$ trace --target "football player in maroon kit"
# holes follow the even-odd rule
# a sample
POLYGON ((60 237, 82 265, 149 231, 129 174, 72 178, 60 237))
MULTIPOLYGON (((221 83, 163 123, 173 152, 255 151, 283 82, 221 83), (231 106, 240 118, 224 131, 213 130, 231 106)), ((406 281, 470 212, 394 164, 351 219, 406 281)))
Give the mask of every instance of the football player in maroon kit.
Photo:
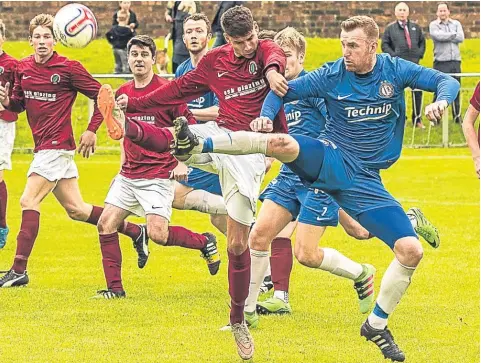
MULTIPOLYGON (((5 246, 9 230, 6 223, 7 198, 8 199, 7 187, 3 177, 4 170, 11 170, 11 156, 13 148, 15 136, 15 122, 17 119, 17 114, 13 112, 6 110, 0 104, 0 249, 5 246)), ((3 51, 2 47, 5 40, 5 26, 0 19, 0 85, 7 83, 13 83, 14 75, 18 61, 3 51)))
POLYGON ((475 170, 479 180, 480 176, 480 130, 478 126, 477 136, 474 125, 479 115, 480 111, 480 82, 478 82, 475 90, 470 100, 470 105, 469 105, 463 120, 463 125, 462 123, 463 130, 468 146, 470 149, 474 163, 475 170))
MULTIPOLYGON (((178 162, 169 152, 159 153, 148 151, 135 144, 129 138, 124 138, 122 164, 120 172, 113 181, 105 201, 105 207, 98 223, 100 244, 109 244, 109 251, 102 250, 104 272, 108 288, 98 292, 97 297, 110 298, 126 297, 121 280, 121 253, 119 243, 118 228, 130 214, 146 217, 148 234, 151 240, 161 245, 181 247, 200 250, 202 256, 207 262, 210 272, 213 276, 218 272, 220 261, 215 236, 209 233, 199 234, 179 226, 169 226, 174 197, 175 181, 170 177, 178 162)), ((152 67, 155 60, 156 48, 154 40, 143 34, 130 39, 127 48, 129 65, 135 79, 121 85, 116 95, 125 94, 131 97, 137 97, 145 95, 169 82, 154 74, 152 67)), ((185 103, 168 109, 158 107, 146 108, 130 113, 126 113, 126 117, 160 127, 173 126, 172 120, 181 116, 186 117, 193 125, 197 122, 185 103)), ((107 86, 99 94, 99 102, 100 108, 113 98, 107 86), (107 96, 107 101, 103 103, 102 98, 107 96)), ((148 251, 146 244, 142 260, 139 259, 139 267, 143 267, 147 261, 148 251)))
MULTIPOLYGON (((20 201, 22 212, 21 226, 17 239, 17 246, 13 266, 0 280, 0 287, 7 287, 25 285, 29 282, 26 266, 39 230, 40 204, 51 191, 65 209, 70 218, 96 225, 103 209, 84 202, 80 193, 77 179, 78 171, 73 159, 76 147, 72 130, 71 115, 72 108, 78 91, 92 99, 96 100, 100 85, 85 69, 79 62, 70 60, 58 54, 53 50, 55 43, 53 32, 53 16, 41 13, 31 20, 29 28, 29 41, 34 50, 34 54, 19 61, 13 86, 10 82, 0 86, 0 103, 8 110, 19 113, 25 110, 35 143, 34 158, 27 175, 27 183, 20 201), (13 87, 11 98, 9 94, 11 85, 13 87)), ((103 120, 97 108, 87 128, 80 138, 79 152, 88 157, 94 152, 96 144, 96 131, 103 120)), ((129 223, 121 225, 121 232, 126 234, 139 244, 146 238, 146 231, 139 226, 129 223)))
MULTIPOLYGON (((270 40, 259 40, 257 36, 258 28, 249 9, 240 5, 225 12, 221 21, 228 44, 209 51, 200 61, 194 70, 145 96, 133 98, 123 94, 117 100, 120 107, 127 107, 127 112, 134 112, 147 108, 177 105, 201 96, 210 90, 219 98, 219 115, 216 121, 188 127, 200 138, 241 130, 250 131, 250 122, 260 114, 261 105, 270 89, 281 95, 287 91, 287 82, 283 76, 286 60, 284 53, 280 47, 270 40)), ((228 269, 229 291, 231 298, 230 323, 240 357, 247 360, 253 356, 254 348, 253 341, 244 319, 244 305, 249 289, 251 259, 262 258, 269 252, 249 250, 248 245, 249 230, 254 220, 259 189, 265 170, 264 156, 257 154, 239 157, 220 154, 203 154, 190 157, 185 163, 207 171, 219 174, 223 195, 229 215, 227 233, 229 265, 228 269)), ((136 143, 154 151, 166 151, 173 140, 171 131, 129 121, 124 126, 121 119, 104 114, 104 118, 111 135, 115 138, 125 135, 136 143)), ((181 145, 188 132, 184 118, 175 119, 176 127, 177 143, 181 145)), ((284 112, 280 112, 275 121, 275 129, 279 132, 287 132, 284 112)))

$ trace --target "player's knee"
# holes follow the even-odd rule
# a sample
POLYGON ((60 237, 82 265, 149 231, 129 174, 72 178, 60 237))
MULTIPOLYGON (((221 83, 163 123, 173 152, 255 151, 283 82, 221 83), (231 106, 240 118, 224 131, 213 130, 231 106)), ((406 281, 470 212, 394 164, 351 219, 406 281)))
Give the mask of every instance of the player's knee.
POLYGON ((261 251, 265 251, 269 250, 269 247, 271 243, 271 240, 267 237, 267 233, 264 233, 259 229, 254 226, 252 230, 249 235, 249 247, 254 250, 261 251))
POLYGON ((73 205, 69 205, 64 207, 68 215, 72 220, 79 221, 84 221, 89 218, 88 217, 88 216, 83 209, 78 206, 73 205))
POLYGON ((415 267, 419 264, 423 257, 423 250, 422 246, 420 242, 417 238, 410 237, 400 239, 396 242, 394 250, 397 258, 401 264, 411 267, 415 267))
POLYGON ((147 233, 150 239, 155 243, 161 245, 165 245, 167 244, 168 236, 168 229, 166 228, 156 227, 151 225, 147 225, 147 233))
POLYGON ((36 203, 35 202, 33 198, 22 196, 20 199, 20 205, 22 209, 34 209, 36 203))
POLYGON ((298 146, 295 140, 290 136, 286 134, 275 134, 270 137, 268 141, 267 153, 269 157, 270 156, 289 155, 298 153, 298 146))
POLYGON ((312 267, 315 263, 317 258, 313 252, 306 248, 296 241, 296 244, 294 250, 294 254, 299 263, 303 265, 308 267, 312 267))
POLYGON ((97 229, 100 235, 101 234, 109 234, 117 232, 118 228, 113 222, 108 214, 104 213, 102 213, 98 221, 97 225, 97 229))

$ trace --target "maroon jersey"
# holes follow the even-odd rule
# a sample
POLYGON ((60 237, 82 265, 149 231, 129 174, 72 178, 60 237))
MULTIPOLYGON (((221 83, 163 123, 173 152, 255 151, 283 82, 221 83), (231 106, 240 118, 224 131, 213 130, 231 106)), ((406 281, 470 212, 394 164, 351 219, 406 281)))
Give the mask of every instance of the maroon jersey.
MULTIPOLYGON (((123 144, 125 153, 125 159, 121 169, 121 175, 131 179, 142 179, 169 178, 171 169, 172 170, 176 167, 178 162, 169 152, 159 153, 148 151, 141 147, 135 144, 129 138, 124 138, 123 144)), ((147 122, 155 125, 159 127, 173 127, 173 119, 183 115, 188 119, 190 124, 195 124, 196 120, 188 109, 185 103, 178 106, 174 106, 169 108, 161 107, 144 107, 138 112, 127 112, 126 116, 137 121, 147 122)), ((126 83, 117 90, 117 95, 125 94, 130 97, 140 97, 150 93, 165 84, 170 83, 155 74, 152 80, 145 88, 135 88, 135 84, 133 80, 126 83)))
MULTIPOLYGON (((217 119, 218 124, 234 131, 242 130, 250 131, 250 122, 257 117, 259 117, 263 102, 270 89, 265 73, 269 68, 274 67, 283 74, 285 70, 286 59, 283 50, 271 40, 260 40, 255 56, 251 59, 241 58, 235 56, 232 46, 228 44, 211 50, 203 57, 195 69, 185 75, 158 89, 153 93, 143 97, 129 99, 128 110, 135 110, 163 105, 178 104, 195 99, 210 91, 214 92, 219 100, 219 115, 217 119)), ((274 121, 274 132, 287 132, 287 127, 284 112, 280 111, 274 121)))
MULTIPOLYGON (((478 82, 477 86, 471 99, 470 98, 470 103, 479 113, 480 109, 480 82, 478 82)), ((480 142, 480 127, 481 125, 478 125, 478 145, 480 142)))
MULTIPOLYGON (((72 150, 76 149, 72 128, 71 117, 72 107, 77 96, 77 92, 80 92, 96 102, 96 98, 101 85, 92 77, 78 61, 70 60, 54 52, 51 58, 44 64, 37 63, 33 55, 23 59, 19 62, 15 79, 15 83, 8 108, 12 111, 19 112, 26 110, 29 124, 32 131, 35 147, 34 152, 46 149, 59 149, 72 150)), ((102 117, 96 105, 88 129, 95 133, 102 121, 102 117)))
MULTIPOLYGON (((8 82, 10 83, 10 92, 9 96, 11 96, 11 92, 13 88, 14 82, 14 75, 17 67, 18 61, 4 52, 0 56, 0 81, 3 86, 8 82)), ((15 122, 18 118, 18 114, 9 110, 0 111, 0 119, 9 122, 15 122)))

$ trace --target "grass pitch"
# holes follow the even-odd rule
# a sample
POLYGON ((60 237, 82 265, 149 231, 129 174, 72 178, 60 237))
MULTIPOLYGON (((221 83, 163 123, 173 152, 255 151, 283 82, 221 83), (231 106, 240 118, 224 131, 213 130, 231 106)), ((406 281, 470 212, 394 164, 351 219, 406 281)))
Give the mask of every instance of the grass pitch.
MULTIPOLYGON (((218 331, 228 320, 227 266, 224 237, 218 234, 223 260, 219 274, 211 278, 204 263, 195 251, 151 245, 152 256, 144 270, 137 269, 135 253, 128 238, 121 237, 124 284, 128 299, 114 301, 90 299, 98 288, 105 288, 97 233, 92 225, 71 221, 53 197, 49 196, 42 205, 40 231, 28 268, 32 283, 26 288, 0 290, 1 326, 0 362, 239 362, 231 333, 218 331)), ((467 149, 405 150, 402 159, 382 176, 387 187, 406 207, 419 206, 440 229, 442 241, 438 251, 425 245, 425 256, 406 295, 390 320, 390 325, 397 342, 405 352, 409 363, 470 363, 479 361, 479 184, 467 149)), ((366 317, 358 313, 356 296, 350 282, 317 270, 306 268, 295 262, 291 282, 291 301, 294 311, 290 317, 261 317, 260 327, 253 331, 256 347, 254 362, 385 363, 377 347, 359 337, 359 329, 366 317)), ((357 241, 348 237, 341 228, 329 228, 320 244, 335 248, 357 261, 371 263, 377 267, 376 294, 382 275, 392 259, 389 249, 379 240, 357 241)), ((77 159, 81 177, 79 181, 85 200, 101 206, 111 180, 119 170, 119 157, 115 155, 96 155, 90 160, 77 159)), ((30 155, 14 155, 14 170, 5 174, 9 192, 8 221, 11 230, 6 247, 0 251, 0 268, 9 269, 14 254, 20 219, 19 199, 24 187, 26 171, 31 160, 30 155)), ((214 231, 206 216, 195 212, 174 212, 172 223, 184 225, 196 231, 214 231)), ((264 182, 271 180, 278 168, 274 167, 264 182)))

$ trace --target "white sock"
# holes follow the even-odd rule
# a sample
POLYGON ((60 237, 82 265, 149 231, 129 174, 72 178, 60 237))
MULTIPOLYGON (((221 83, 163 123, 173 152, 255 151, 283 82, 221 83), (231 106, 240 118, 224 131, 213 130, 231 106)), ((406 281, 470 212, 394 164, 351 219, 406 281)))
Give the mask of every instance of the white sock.
MULTIPOLYGON (((382 277, 379 293, 376 302, 383 311, 388 315, 392 313, 406 291, 410 284, 412 276, 416 268, 404 266, 395 258, 391 263, 384 274, 383 279, 382 277)), ((368 319, 372 327, 379 329, 383 329, 387 325, 387 319, 383 319, 384 326, 380 327, 373 326, 374 323, 380 326, 381 318, 371 313, 368 319)))
POLYGON ((204 190, 193 190, 186 195, 184 206, 184 210, 196 210, 203 213, 213 214, 217 215, 219 214, 226 215, 227 213, 223 197, 221 196, 210 193, 204 190))
POLYGON ((268 276, 271 276, 271 271, 270 260, 269 263, 266 269, 266 271, 264 275, 264 278, 268 276))
POLYGON ((249 294, 246 300, 244 310, 249 313, 255 312, 258 297, 260 289, 265 273, 266 268, 269 263, 269 251, 259 251, 250 249, 251 259, 251 276, 249 290, 249 294))
POLYGON ((285 303, 289 303, 289 296, 288 292, 284 291, 275 290, 274 293, 274 297, 284 301, 285 303))
POLYGON ((257 153, 266 154, 267 150, 267 142, 268 136, 267 134, 243 131, 239 131, 237 132, 229 133, 222 135, 216 135, 212 137, 213 152, 233 155, 244 154, 253 154, 257 153))
POLYGON ((375 315, 372 311, 368 317, 368 322, 371 327, 375 329, 382 330, 387 326, 387 318, 382 318, 376 315, 375 315))
POLYGON ((338 276, 344 277, 349 279, 354 280, 359 277, 363 273, 363 269, 362 265, 358 263, 353 261, 340 253, 336 250, 331 248, 323 248, 324 255, 323 260, 321 264, 318 268, 331 273, 338 276))

